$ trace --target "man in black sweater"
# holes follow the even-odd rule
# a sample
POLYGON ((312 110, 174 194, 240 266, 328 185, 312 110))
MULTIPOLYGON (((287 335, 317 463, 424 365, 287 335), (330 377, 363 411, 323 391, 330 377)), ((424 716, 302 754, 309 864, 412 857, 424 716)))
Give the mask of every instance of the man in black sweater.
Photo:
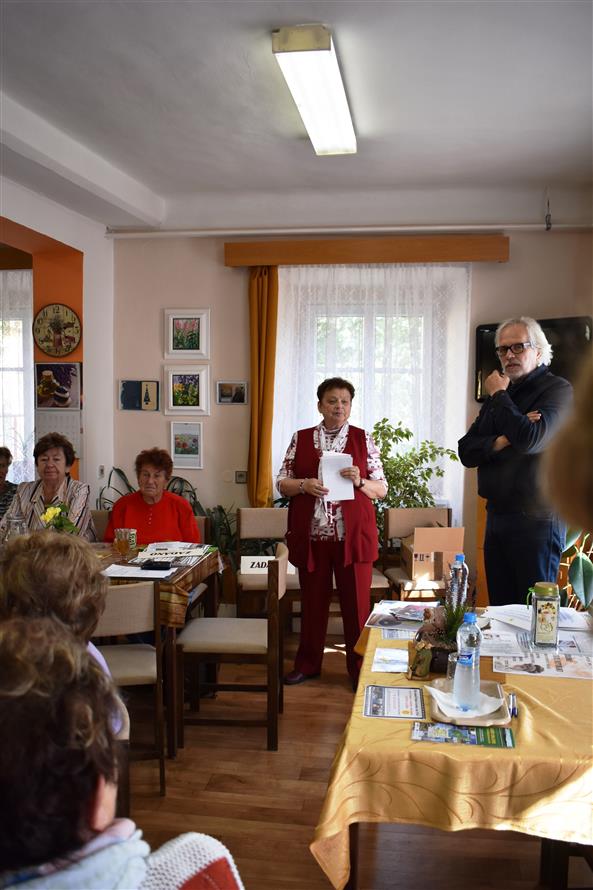
POLYGON ((459 457, 466 467, 478 467, 478 493, 487 500, 487 520, 484 546, 485 564, 490 604, 499 605, 524 602, 530 586, 540 580, 555 581, 565 538, 565 527, 542 497, 538 481, 538 470, 541 454, 548 444, 571 401, 573 389, 566 380, 551 373, 548 368, 552 357, 552 350, 539 324, 533 318, 521 317, 503 322, 497 329, 495 342, 502 369, 493 371, 484 383, 488 397, 476 420, 458 444, 459 457))

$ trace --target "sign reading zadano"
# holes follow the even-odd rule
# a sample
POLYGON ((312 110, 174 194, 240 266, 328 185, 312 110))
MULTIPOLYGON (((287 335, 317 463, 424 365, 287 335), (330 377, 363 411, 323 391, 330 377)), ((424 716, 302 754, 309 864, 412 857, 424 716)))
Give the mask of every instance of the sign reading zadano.
MULTIPOLYGON (((275 558, 269 555, 254 555, 252 556, 242 556, 240 568, 241 574, 267 574, 268 568, 268 563, 275 558)), ((289 561, 287 571, 288 574, 296 574, 296 569, 289 561)))

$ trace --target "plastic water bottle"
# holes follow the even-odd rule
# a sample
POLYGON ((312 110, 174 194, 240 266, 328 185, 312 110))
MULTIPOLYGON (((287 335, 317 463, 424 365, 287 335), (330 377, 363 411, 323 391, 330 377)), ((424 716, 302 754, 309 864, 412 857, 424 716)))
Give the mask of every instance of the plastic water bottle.
POLYGON ((455 704, 463 710, 468 710, 477 707, 479 701, 480 687, 480 649, 482 638, 482 634, 476 622, 477 617, 475 612, 465 612, 464 621, 457 633, 458 660, 453 683, 453 695, 455 704))
POLYGON ((450 598, 453 604, 457 605, 465 602, 467 598, 468 576, 468 569, 463 552, 455 555, 455 560, 450 569, 450 579, 449 584, 450 598))

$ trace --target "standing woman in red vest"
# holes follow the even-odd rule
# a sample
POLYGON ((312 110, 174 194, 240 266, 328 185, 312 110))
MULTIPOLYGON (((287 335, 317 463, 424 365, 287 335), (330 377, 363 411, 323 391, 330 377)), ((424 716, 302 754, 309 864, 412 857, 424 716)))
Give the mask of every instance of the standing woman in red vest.
POLYGON ((348 423, 355 391, 351 383, 335 376, 324 381, 317 388, 318 409, 324 419, 315 427, 298 431, 293 436, 277 479, 277 487, 282 496, 290 498, 287 539, 291 562, 298 568, 302 599, 301 637, 293 671, 283 681, 288 685, 295 685, 320 675, 325 642, 334 575, 343 620, 348 672, 355 690, 362 661, 353 650, 370 610, 370 589, 373 563, 378 557, 378 535, 373 500, 386 497, 387 487, 378 450, 369 433, 348 423), (320 459, 323 452, 346 453, 352 455, 352 465, 341 470, 341 475, 353 482, 353 499, 333 502, 323 499, 328 492, 320 476, 320 459))

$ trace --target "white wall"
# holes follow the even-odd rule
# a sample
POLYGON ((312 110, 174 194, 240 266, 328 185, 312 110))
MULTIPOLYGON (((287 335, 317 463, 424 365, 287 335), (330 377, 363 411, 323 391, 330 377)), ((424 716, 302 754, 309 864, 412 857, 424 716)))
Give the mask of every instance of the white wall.
POLYGON ((105 227, 3 178, 1 214, 11 220, 83 252, 83 295, 84 353, 83 376, 84 405, 83 410, 84 450, 80 477, 91 484, 93 501, 102 483, 96 473, 100 464, 108 469, 112 466, 114 425, 113 416, 113 293, 113 243, 105 237, 105 227))

